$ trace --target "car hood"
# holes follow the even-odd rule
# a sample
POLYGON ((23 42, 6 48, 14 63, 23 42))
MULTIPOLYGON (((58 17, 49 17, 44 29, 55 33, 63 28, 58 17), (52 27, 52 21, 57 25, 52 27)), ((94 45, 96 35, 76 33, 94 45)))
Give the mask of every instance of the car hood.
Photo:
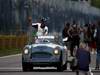
POLYGON ((45 46, 53 48, 59 47, 60 48, 64 48, 62 46, 55 44, 49 43, 51 44, 32 44, 31 47, 43 46, 45 46))

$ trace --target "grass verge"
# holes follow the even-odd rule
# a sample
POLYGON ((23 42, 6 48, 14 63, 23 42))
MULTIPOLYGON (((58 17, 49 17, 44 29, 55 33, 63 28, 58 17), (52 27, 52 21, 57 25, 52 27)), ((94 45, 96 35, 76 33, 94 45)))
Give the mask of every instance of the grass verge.
POLYGON ((11 55, 16 54, 18 54, 22 52, 22 50, 21 49, 11 48, 7 49, 3 48, 5 49, 0 49, 0 57, 3 56, 11 55))

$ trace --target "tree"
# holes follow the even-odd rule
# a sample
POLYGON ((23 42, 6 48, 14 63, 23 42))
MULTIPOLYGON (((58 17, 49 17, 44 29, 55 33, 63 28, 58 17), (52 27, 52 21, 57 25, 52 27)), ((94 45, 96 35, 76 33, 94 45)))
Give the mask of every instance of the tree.
POLYGON ((99 8, 100 8, 100 0, 91 0, 91 5, 96 7, 99 8))

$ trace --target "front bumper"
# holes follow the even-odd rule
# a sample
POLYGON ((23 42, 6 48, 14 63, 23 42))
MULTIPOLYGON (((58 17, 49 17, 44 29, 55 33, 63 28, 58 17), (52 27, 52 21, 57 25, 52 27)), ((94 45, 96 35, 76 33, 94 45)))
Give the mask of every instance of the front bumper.
POLYGON ((36 67, 56 67, 60 65, 60 62, 23 62, 22 64, 26 65, 30 65, 36 67))
POLYGON ((25 57, 26 56, 22 57, 22 63, 27 64, 29 64, 35 66, 58 66, 60 62, 60 56, 53 56, 50 58, 33 58, 25 57))

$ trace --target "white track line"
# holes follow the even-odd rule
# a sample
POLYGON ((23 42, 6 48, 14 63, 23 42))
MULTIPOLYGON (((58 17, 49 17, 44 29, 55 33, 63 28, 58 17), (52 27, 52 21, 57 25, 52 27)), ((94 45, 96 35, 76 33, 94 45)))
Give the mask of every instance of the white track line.
POLYGON ((0 60, 2 58, 6 58, 18 56, 23 55, 21 54, 14 54, 16 55, 12 55, 4 56, 0 57, 0 60))
MULTIPOLYGON (((0 71, 2 68, 2 70, 7 69, 11 70, 14 69, 22 69, 22 67, 0 67, 0 71)), ((57 69, 53 67, 43 67, 45 68, 41 67, 34 67, 34 69, 57 69)), ((70 68, 67 68, 68 71, 71 71, 70 68)), ((91 70, 95 70, 95 68, 91 68, 91 70)))
POLYGON ((0 67, 0 70, 17 70, 15 69, 19 70, 23 68, 20 67, 0 67))

